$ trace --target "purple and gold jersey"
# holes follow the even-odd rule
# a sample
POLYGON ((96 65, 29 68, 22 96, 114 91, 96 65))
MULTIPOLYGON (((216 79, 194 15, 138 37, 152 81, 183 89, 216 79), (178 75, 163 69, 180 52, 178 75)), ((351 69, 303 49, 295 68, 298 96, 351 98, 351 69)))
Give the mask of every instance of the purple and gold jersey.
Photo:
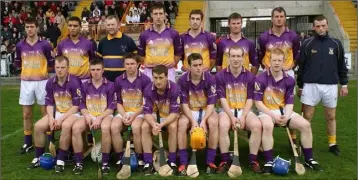
POLYGON ((151 28, 140 34, 139 40, 138 53, 139 55, 145 57, 144 66, 151 68, 158 65, 164 65, 170 68, 176 66, 174 58, 176 56, 181 56, 181 46, 180 37, 177 31, 173 29, 169 28, 164 29, 160 34, 151 28))
POLYGON ((123 105, 125 112, 135 112, 139 110, 142 107, 143 103, 143 96, 145 88, 151 83, 151 82, 150 78, 138 71, 137 78, 132 82, 130 82, 127 78, 127 77, 126 73, 124 73, 120 76, 116 78, 114 85, 116 94, 117 94, 117 103, 123 105))
POLYGON ((159 110, 159 111, 161 118, 165 118, 169 116, 172 113, 179 113, 180 101, 180 90, 178 86, 174 82, 170 81, 169 80, 165 91, 163 95, 159 95, 157 92, 157 88, 155 87, 154 83, 152 83, 145 88, 144 95, 144 103, 143 110, 144 114, 151 114, 155 113, 159 110))
POLYGON ((57 49, 58 55, 62 55, 66 56, 69 60, 70 64, 70 66, 69 70, 70 74, 74 75, 80 78, 81 79, 87 79, 90 77, 89 66, 89 61, 95 56, 91 41, 82 37, 79 37, 79 41, 75 44, 74 43, 70 38, 67 38, 63 40, 58 44, 57 49))
POLYGON ((254 43, 248 39, 245 38, 242 33, 241 39, 239 41, 235 42, 230 38, 230 35, 226 35, 228 36, 220 41, 217 46, 217 58, 216 65, 218 66, 222 66, 223 69, 228 67, 229 65, 229 60, 228 62, 229 56, 229 49, 235 45, 243 48, 244 50, 244 67, 249 70, 250 70, 250 64, 253 66, 257 67, 259 66, 259 62, 257 61, 257 57, 254 43))
POLYGON ((275 80, 273 76, 271 75, 270 70, 267 70, 258 75, 256 78, 254 86, 254 100, 258 101, 262 101, 265 106, 266 106, 271 110, 275 110, 279 109, 280 106, 284 107, 287 104, 293 104, 294 102, 294 96, 293 92, 295 85, 295 80, 290 76, 284 72, 283 79, 282 79, 277 82, 275 80))
POLYGON ((291 69, 298 60, 299 56, 299 51, 300 45, 299 36, 293 31, 286 28, 286 29, 283 34, 279 37, 273 34, 272 30, 270 29, 267 31, 261 34, 258 40, 260 50, 259 51, 259 62, 264 65, 267 70, 270 66, 271 68, 270 59, 271 53, 270 51, 275 48, 278 48, 284 51, 285 54, 284 69, 291 69))
POLYGON ((15 63, 17 67, 21 68, 21 80, 30 81, 36 81, 48 79, 48 67, 53 67, 54 59, 51 55, 52 47, 48 41, 39 39, 36 43, 32 46, 26 42, 26 39, 25 39, 16 44, 16 54, 15 63))
POLYGON ((66 80, 62 86, 58 85, 58 80, 56 76, 52 78, 49 79, 46 84, 46 88, 45 105, 48 106, 56 106, 56 111, 63 113, 67 112, 72 106, 80 106, 81 98, 81 82, 78 78, 78 77, 71 75, 66 76, 66 80))
POLYGON ((110 109, 115 110, 116 108, 116 95, 114 87, 114 83, 107 80, 107 79, 103 78, 102 84, 100 87, 96 88, 93 84, 91 79, 84 83, 83 86, 82 103, 81 101, 80 109, 87 109, 90 114, 95 117, 101 115, 106 109, 110 109))
POLYGON ((230 66, 226 69, 224 69, 216 74, 216 78, 217 90, 218 98, 224 98, 227 100, 228 104, 231 109, 243 109, 245 106, 247 100, 249 99, 253 99, 253 97, 255 77, 252 73, 244 68, 242 68, 241 72, 238 77, 234 77, 230 70, 230 66))
POLYGON ((215 77, 208 72, 203 72, 202 79, 199 83, 200 84, 194 85, 192 82, 190 78, 190 72, 188 72, 183 75, 182 75, 178 81, 178 84, 181 90, 181 99, 182 103, 187 104, 188 104, 190 109, 194 111, 197 111, 201 109, 205 109, 208 105, 215 104, 217 99, 216 85, 215 81, 215 77))
POLYGON ((215 37, 210 33, 203 30, 200 33, 200 34, 195 37, 192 37, 189 33, 189 29, 188 31, 184 33, 180 36, 182 44, 182 47, 184 55, 184 61, 183 65, 185 69, 189 69, 188 59, 187 59, 190 54, 194 53, 198 53, 202 55, 203 61, 203 70, 206 71, 210 70, 210 59, 216 59, 216 50, 215 37))

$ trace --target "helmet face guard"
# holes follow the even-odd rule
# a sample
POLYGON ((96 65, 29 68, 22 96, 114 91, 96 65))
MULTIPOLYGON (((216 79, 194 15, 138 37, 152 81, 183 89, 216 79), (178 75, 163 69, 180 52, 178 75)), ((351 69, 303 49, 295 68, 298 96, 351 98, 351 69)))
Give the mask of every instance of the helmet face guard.
POLYGON ((190 144, 192 149, 198 149, 196 150, 204 149, 206 146, 206 134, 204 130, 204 129, 197 127, 192 130, 190 138, 190 144))

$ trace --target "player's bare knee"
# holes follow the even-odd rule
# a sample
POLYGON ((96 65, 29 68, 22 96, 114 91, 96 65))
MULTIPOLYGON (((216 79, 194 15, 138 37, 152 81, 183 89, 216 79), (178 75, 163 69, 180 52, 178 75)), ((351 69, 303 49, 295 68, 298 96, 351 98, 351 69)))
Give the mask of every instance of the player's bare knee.
POLYGON ((171 123, 168 125, 168 133, 171 134, 175 133, 175 135, 178 130, 178 128, 177 121, 175 121, 171 123))
POLYGON ((250 122, 251 124, 250 128, 249 130, 253 133, 261 134, 262 133, 262 129, 263 129, 262 125, 260 121, 254 121, 250 122))
POLYGON ((151 129, 149 124, 147 122, 143 122, 141 126, 141 130, 142 134, 150 134, 151 133, 151 129))
POLYGON ((64 121, 61 126, 61 130, 64 131, 71 131, 72 127, 72 123, 70 122, 68 122, 64 121))
POLYGON ((140 136, 141 132, 141 124, 132 124, 132 126, 131 126, 134 137, 139 136, 140 136))
POLYGON ((326 120, 329 121, 335 121, 336 120, 336 116, 335 113, 333 113, 329 112, 331 113, 326 113, 325 116, 326 120))
POLYGON ((112 122, 110 127, 112 136, 114 134, 120 134, 122 127, 123 126, 119 123, 114 123, 112 122))
POLYGON ((263 119, 262 122, 262 126, 263 132, 273 132, 274 125, 272 121, 271 120, 267 118, 268 119, 263 119))
POLYGON ((186 118, 180 118, 178 122, 178 131, 183 132, 181 131, 186 131, 189 125, 189 120, 186 118))
POLYGON ((210 131, 217 131, 219 126, 218 119, 213 117, 218 117, 216 116, 210 116, 208 120, 208 124, 210 131))

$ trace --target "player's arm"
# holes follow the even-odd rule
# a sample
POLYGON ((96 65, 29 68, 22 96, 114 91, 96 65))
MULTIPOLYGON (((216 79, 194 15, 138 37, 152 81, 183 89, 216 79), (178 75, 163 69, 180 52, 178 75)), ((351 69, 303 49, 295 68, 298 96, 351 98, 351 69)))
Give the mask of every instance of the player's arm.
POLYGON ((96 54, 96 50, 94 46, 91 41, 88 43, 88 51, 87 52, 89 60, 90 62, 93 58, 94 60, 95 55, 96 56, 95 52, 96 54))
POLYGON ((308 58, 307 57, 308 53, 307 55, 306 51, 308 47, 307 46, 307 41, 305 41, 302 44, 301 48, 300 46, 300 54, 299 58, 300 58, 299 62, 299 66, 297 74, 297 86, 298 86, 300 90, 301 88, 302 90, 303 86, 302 78, 305 67, 305 64, 308 58))
POLYGON ((348 82, 348 75, 347 77, 348 70, 347 68, 344 53, 345 55, 344 49, 340 41, 338 39, 338 69, 338 73, 340 80, 340 84, 343 86, 347 86, 348 82))
POLYGON ((217 95, 220 101, 220 103, 222 107, 225 112, 230 118, 230 119, 234 118, 234 116, 230 109, 229 105, 226 98, 226 94, 225 85, 222 75, 222 73, 217 73, 215 76, 216 81, 217 95))
POLYGON ((294 94, 295 80, 293 78, 289 78, 286 83, 287 88, 286 86, 285 98, 284 103, 285 101, 285 113, 286 117, 291 117, 293 110, 294 98, 294 94))
POLYGON ((268 115, 272 118, 274 119, 275 117, 274 115, 266 105, 264 105, 262 99, 263 101, 263 96, 266 86, 265 84, 261 82, 257 79, 255 80, 255 84, 254 97, 255 105, 259 111, 260 111, 268 115))
POLYGON ((116 107, 117 103, 116 98, 116 93, 114 88, 114 84, 112 83, 110 83, 108 88, 107 95, 107 108, 99 117, 100 119, 101 117, 101 119, 106 117, 110 115, 113 115, 114 111, 115 110, 117 106, 116 107))
POLYGON ((20 70, 21 68, 22 63, 21 52, 21 48, 20 43, 17 43, 15 52, 16 54, 15 58, 14 63, 17 69, 20 70))
POLYGON ((144 31, 144 32, 140 34, 139 39, 138 51, 138 55, 142 57, 141 60, 141 64, 144 64, 145 54, 146 56, 145 52, 146 48, 146 39, 145 35, 146 31, 144 31))
POLYGON ((183 54, 182 51, 183 51, 181 38, 180 37, 178 33, 176 32, 174 37, 173 38, 174 53, 174 57, 175 65, 177 65, 183 54))
POLYGON ((180 91, 179 89, 175 89, 177 90, 171 92, 170 103, 170 113, 168 117, 166 119, 162 124, 162 128, 164 126, 166 126, 177 120, 178 120, 179 112, 180 103, 180 99, 179 94, 180 96, 180 91))
POLYGON ((216 72, 220 72, 222 70, 223 56, 224 52, 223 51, 222 43, 220 41, 217 45, 217 56, 216 60, 217 58, 216 63, 216 72))
POLYGON ((215 41, 215 36, 211 34, 208 34, 209 38, 208 37, 209 42, 208 43, 209 47, 210 61, 210 72, 213 69, 216 63, 217 51, 217 49, 215 41))
POLYGON ((53 50, 53 48, 50 43, 47 43, 44 48, 44 54, 47 60, 48 64, 48 70, 49 72, 53 70, 54 66, 54 57, 52 57, 51 53, 53 50))
POLYGON ((293 58, 294 62, 292 63, 294 63, 291 68, 293 69, 299 64, 300 48, 300 42, 299 37, 300 36, 296 35, 293 40, 292 44, 293 58))
POLYGON ((54 119, 55 117, 54 118, 54 114, 55 108, 54 110, 55 102, 53 94, 53 90, 52 81, 47 81, 45 90, 46 90, 45 100, 46 110, 47 114, 50 119, 54 119))
POLYGON ((154 103, 151 97, 151 90, 150 88, 146 88, 146 91, 144 93, 144 103, 145 101, 143 108, 143 112, 145 116, 145 119, 149 125, 153 127, 153 128, 156 127, 156 120, 154 119, 153 112, 153 107, 154 103))
POLYGON ((211 87, 206 89, 206 93, 208 97, 207 98, 207 103, 206 112, 204 116, 202 121, 204 121, 206 122, 207 120, 214 111, 214 107, 217 100, 216 84, 215 77, 210 75, 209 78, 210 78, 208 82, 207 81, 208 85, 207 87, 211 87))
POLYGON ((253 74, 249 73, 247 75, 247 99, 244 107, 242 116, 245 117, 246 117, 249 112, 250 112, 253 105, 253 104, 254 89, 255 77, 253 74))
POLYGON ((251 68, 251 72, 255 75, 257 74, 260 64, 258 60, 257 53, 254 43, 250 41, 249 52, 249 60, 252 66, 251 68))
POLYGON ((265 43, 262 37, 264 35, 261 35, 258 39, 259 48, 258 53, 258 61, 261 66, 262 64, 262 67, 265 67, 263 63, 263 59, 265 55, 266 49, 265 43))
POLYGON ((192 123, 190 124, 195 124, 196 121, 194 120, 190 109, 188 103, 189 96, 188 91, 189 93, 188 86, 183 78, 180 78, 178 81, 178 86, 179 86, 181 91, 180 92, 180 97, 182 105, 182 107, 184 114, 189 120, 192 123))
POLYGON ((124 117, 126 113, 125 112, 123 105, 123 98, 121 93, 122 89, 121 85, 120 84, 119 79, 117 78, 114 83, 115 90, 117 98, 117 112, 123 117, 124 117))

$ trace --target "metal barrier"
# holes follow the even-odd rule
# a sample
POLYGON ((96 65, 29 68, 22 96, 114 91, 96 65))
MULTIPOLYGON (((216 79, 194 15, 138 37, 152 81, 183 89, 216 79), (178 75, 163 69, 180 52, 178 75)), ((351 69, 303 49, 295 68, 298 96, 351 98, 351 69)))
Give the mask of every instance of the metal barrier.
POLYGON ((11 63, 12 65, 12 56, 10 53, 8 54, 1 55, 0 66, 1 72, 0 70, 0 75, 3 77, 9 77, 11 76, 10 67, 11 63))

